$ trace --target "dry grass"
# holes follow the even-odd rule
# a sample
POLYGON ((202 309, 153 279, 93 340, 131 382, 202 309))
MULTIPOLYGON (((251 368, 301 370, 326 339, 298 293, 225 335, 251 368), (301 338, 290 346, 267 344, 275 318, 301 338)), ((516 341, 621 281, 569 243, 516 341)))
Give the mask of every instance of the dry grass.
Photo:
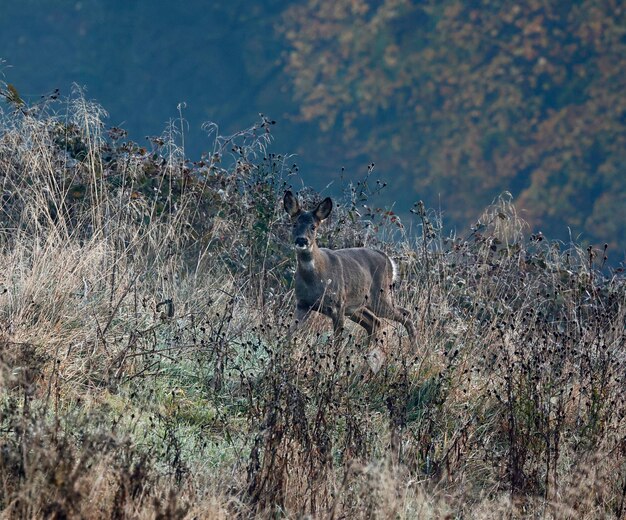
POLYGON ((404 332, 390 323, 377 347, 386 357, 374 374, 362 330, 350 326, 341 345, 329 343, 330 324, 322 317, 289 343, 283 338, 293 304, 291 281, 294 264, 279 200, 291 176, 287 158, 266 154, 268 120, 229 138, 217 136, 213 153, 194 165, 184 160, 172 126, 146 150, 125 140, 120 129, 105 130, 102 111, 77 95, 61 116, 45 105, 1 113, 0 154, 0 506, 2 518, 225 518, 229 517, 344 518, 598 518, 620 518, 626 510, 626 406, 624 402, 626 289, 622 276, 603 268, 602 251, 567 248, 527 233, 508 196, 495 202, 465 237, 444 236, 435 217, 418 204, 414 210, 417 235, 405 232, 389 212, 359 208, 358 201, 369 196, 368 180, 348 190, 321 239, 335 247, 364 243, 384 249, 400 260, 404 278, 397 297, 415 311, 420 337, 419 351, 409 351, 404 332))

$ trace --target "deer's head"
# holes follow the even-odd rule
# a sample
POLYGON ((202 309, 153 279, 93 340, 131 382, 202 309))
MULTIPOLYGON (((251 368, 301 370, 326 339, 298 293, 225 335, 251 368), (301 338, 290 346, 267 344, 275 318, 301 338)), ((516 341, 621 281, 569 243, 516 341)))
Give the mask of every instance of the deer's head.
POLYGON ((327 218, 332 210, 332 200, 328 197, 319 203, 316 208, 310 211, 305 211, 301 208, 298 200, 291 191, 286 191, 284 197, 284 206, 285 210, 291 217, 293 226, 292 233, 295 248, 300 251, 310 251, 316 242, 316 235, 317 229, 323 220, 327 218))

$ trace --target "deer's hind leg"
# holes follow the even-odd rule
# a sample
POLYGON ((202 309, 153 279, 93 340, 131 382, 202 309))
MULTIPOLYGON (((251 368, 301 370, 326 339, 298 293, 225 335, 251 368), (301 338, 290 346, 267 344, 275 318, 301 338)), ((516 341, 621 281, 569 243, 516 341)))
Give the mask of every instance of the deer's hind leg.
POLYGON ((371 309, 367 308, 361 308, 351 315, 350 319, 363 327, 367 331, 368 337, 367 343, 369 348, 366 356, 366 360, 373 374, 377 373, 383 365, 387 356, 386 351, 386 345, 384 339, 376 337, 376 332, 381 328, 382 324, 381 320, 377 317, 371 309), (372 347, 373 338, 376 342, 373 349, 372 347))
POLYGON ((368 337, 368 341, 372 338, 376 331, 381 325, 381 321, 370 309, 366 308, 362 308, 355 311, 351 316, 350 314, 349 319, 362 326, 367 331, 368 337))
POLYGON ((379 317, 393 320, 402 324, 405 328, 409 336, 411 342, 415 347, 417 344, 417 333, 414 322, 412 313, 403 307, 394 305, 392 301, 380 301, 380 308, 376 309, 379 317))

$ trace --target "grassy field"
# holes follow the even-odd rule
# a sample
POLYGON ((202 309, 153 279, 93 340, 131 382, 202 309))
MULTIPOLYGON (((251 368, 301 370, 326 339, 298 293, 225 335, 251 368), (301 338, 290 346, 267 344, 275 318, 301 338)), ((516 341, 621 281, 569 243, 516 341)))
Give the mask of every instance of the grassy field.
POLYGON ((225 138, 213 126, 214 151, 196 163, 187 162, 176 122, 143 146, 127 141, 123 130, 103 126, 104 112, 77 93, 64 105, 49 99, 29 108, 14 98, 0 115, 0 518, 525 518, 623 518, 626 512, 626 351, 625 346, 626 284, 622 274, 605 266, 607 249, 555 243, 526 229, 509 197, 503 194, 464 234, 446 235, 436 214, 416 202, 412 222, 400 222, 392 212, 376 207, 376 194, 385 184, 369 170, 359 182, 345 183, 344 195, 321 232, 320 243, 334 248, 364 244, 384 250, 398 262, 403 277, 396 298, 413 311, 420 338, 418 348, 410 348, 403 328, 392 323, 368 346, 362 329, 349 325, 339 346, 330 341, 330 321, 321 317, 288 341, 285 333, 291 319, 295 262, 281 196, 291 186, 311 205, 320 195, 298 183, 297 168, 288 157, 267 153, 272 122, 263 118, 250 129, 225 138))

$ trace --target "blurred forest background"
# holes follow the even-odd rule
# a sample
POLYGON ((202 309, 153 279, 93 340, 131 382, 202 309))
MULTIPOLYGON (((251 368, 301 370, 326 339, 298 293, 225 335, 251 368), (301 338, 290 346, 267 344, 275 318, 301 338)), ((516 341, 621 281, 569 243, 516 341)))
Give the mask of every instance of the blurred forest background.
POLYGON ((208 120, 218 123, 222 134, 246 128, 261 112, 276 120, 274 152, 292 153, 306 183, 321 189, 340 178, 360 178, 370 162, 389 185, 383 196, 402 215, 420 198, 429 206, 442 209, 445 226, 471 226, 486 205, 503 191, 511 191, 524 219, 551 238, 568 240, 568 228, 585 242, 610 244, 612 261, 624 260, 626 234, 626 10, 618 0, 595 0, 564 2, 460 1, 271 0, 222 2, 141 0, 27 0, 0 3, 0 53, 2 78, 30 101, 57 88, 66 96, 74 82, 87 88, 86 96, 99 102, 110 113, 109 124, 124 127, 133 141, 161 133, 169 120, 179 118, 179 103, 186 123, 184 130, 185 155, 197 161, 211 142, 201 125, 208 120))

